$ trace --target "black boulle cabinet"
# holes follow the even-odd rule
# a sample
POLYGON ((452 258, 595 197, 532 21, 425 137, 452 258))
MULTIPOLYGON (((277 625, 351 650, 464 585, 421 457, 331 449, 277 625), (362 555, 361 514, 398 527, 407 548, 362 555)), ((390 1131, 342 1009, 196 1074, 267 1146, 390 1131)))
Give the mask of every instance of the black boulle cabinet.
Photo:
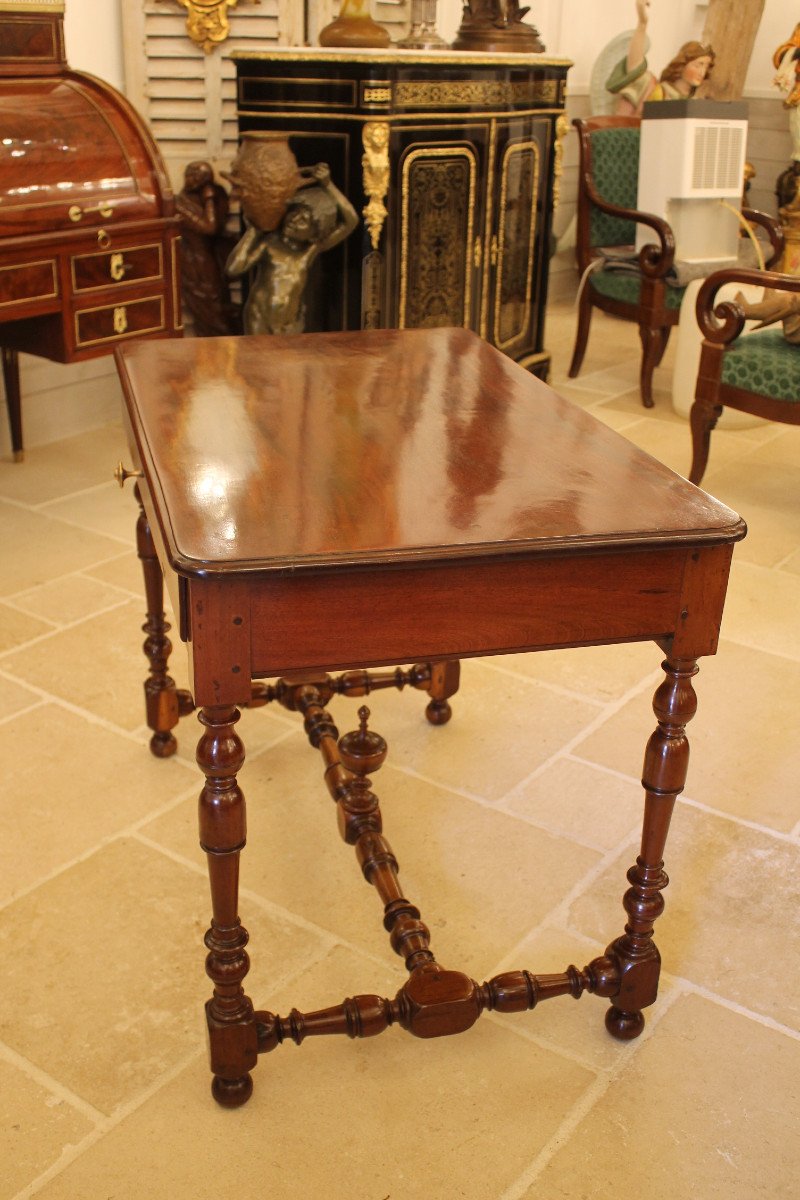
POLYGON ((289 49, 236 55, 239 132, 275 130, 286 132, 301 167, 327 161, 334 179, 362 216, 362 223, 346 242, 318 258, 308 287, 308 330, 461 326, 470 328, 544 379, 550 363, 542 340, 552 217, 560 176, 561 139, 567 127, 564 107, 568 61, 531 55, 289 49))

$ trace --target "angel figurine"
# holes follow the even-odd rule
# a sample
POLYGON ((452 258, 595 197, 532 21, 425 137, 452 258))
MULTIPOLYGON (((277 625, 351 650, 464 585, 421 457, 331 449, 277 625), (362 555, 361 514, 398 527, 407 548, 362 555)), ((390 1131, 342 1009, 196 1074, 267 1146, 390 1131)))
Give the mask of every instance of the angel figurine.
POLYGON ((715 56, 711 47, 695 41, 686 42, 657 78, 649 69, 646 57, 646 34, 649 11, 649 0, 636 0, 637 25, 631 37, 626 57, 617 64, 606 82, 606 89, 617 97, 616 115, 641 115, 644 102, 651 100, 691 98, 713 69, 715 56))
POLYGON ((789 39, 777 48, 773 56, 773 64, 777 72, 774 81, 775 85, 787 94, 783 106, 788 109, 790 130, 793 146, 792 156, 795 161, 800 160, 800 23, 798 23, 789 39))

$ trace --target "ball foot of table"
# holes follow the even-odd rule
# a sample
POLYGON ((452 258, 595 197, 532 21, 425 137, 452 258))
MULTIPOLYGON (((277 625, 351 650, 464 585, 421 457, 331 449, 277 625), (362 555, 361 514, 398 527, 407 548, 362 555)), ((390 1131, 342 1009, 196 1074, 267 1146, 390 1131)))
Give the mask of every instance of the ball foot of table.
POLYGON ((215 1076, 212 1081, 211 1089, 214 1099, 222 1106, 228 1108, 237 1108, 245 1104, 252 1094, 253 1084, 251 1075, 247 1073, 236 1079, 227 1079, 215 1076))
POLYGON ((641 1034, 644 1028, 645 1020, 642 1012, 625 1012, 612 1005, 606 1012, 605 1023, 608 1032, 617 1039, 624 1041, 633 1040, 641 1034))
POLYGON ((452 708, 447 700, 431 700, 425 710, 425 715, 429 723, 435 726, 443 726, 452 718, 452 708))
POLYGON ((452 710, 449 700, 458 691, 460 680, 460 664, 457 660, 431 664, 430 673, 429 694, 431 698, 425 710, 428 722, 435 726, 441 726, 447 723, 452 715, 452 710))
POLYGON ((151 753, 158 758, 168 758, 174 755, 177 749, 177 739, 169 732, 154 733, 150 739, 149 746, 151 753))

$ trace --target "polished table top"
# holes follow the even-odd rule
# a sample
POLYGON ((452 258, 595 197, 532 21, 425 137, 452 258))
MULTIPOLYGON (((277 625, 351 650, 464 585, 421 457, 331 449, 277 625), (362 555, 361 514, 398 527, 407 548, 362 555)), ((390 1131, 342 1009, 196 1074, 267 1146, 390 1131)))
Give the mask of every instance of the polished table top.
POLYGON ((169 564, 181 574, 299 570, 357 563, 402 563, 586 549, 738 540, 746 530, 737 515, 569 402, 467 330, 439 329, 180 340, 130 344, 117 351, 135 449, 159 518, 169 564))

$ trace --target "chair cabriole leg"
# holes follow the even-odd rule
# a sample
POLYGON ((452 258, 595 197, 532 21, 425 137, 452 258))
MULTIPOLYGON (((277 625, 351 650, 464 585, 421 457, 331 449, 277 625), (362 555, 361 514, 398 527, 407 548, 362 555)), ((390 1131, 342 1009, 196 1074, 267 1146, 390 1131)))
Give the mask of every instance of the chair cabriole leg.
POLYGON ((577 377, 581 369, 588 342, 592 316, 592 303, 589 291, 590 285, 588 279, 584 284, 580 296, 577 331, 573 354, 568 373, 569 378, 577 377))
POLYGON ((709 456, 711 435, 723 410, 721 405, 714 405, 702 400, 695 400, 690 413, 690 422, 692 437, 692 451, 693 455, 689 478, 692 483, 699 485, 705 472, 709 456))

